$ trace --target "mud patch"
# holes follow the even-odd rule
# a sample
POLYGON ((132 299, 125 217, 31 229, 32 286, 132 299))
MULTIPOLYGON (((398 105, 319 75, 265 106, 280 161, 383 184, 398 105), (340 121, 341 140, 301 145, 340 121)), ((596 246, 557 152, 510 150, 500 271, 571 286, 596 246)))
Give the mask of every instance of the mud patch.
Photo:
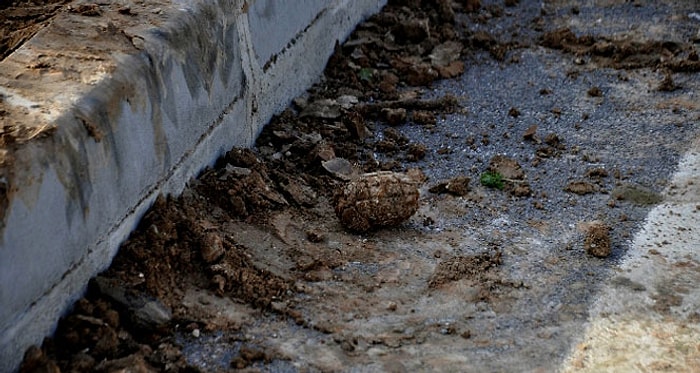
POLYGON ((430 288, 437 288, 447 283, 464 279, 470 280, 471 282, 478 283, 489 277, 489 273, 501 264, 501 253, 497 252, 493 254, 488 253, 472 256, 461 256, 443 259, 438 265, 429 281, 430 288))

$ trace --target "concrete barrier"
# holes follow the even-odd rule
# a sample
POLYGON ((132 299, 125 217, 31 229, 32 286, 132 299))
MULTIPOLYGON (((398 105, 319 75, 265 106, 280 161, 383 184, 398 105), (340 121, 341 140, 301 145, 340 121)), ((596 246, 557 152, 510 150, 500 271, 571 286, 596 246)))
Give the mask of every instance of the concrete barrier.
POLYGON ((92 6, 90 16, 78 8, 59 14, 50 25, 0 64, 0 233, 0 372, 16 370, 26 347, 38 343, 54 329, 58 318, 82 294, 89 278, 108 266, 119 246, 159 194, 178 194, 189 180, 232 146, 249 146, 270 117, 317 80, 337 40, 343 40, 361 19, 379 10, 385 0, 310 0, 298 1, 260 0, 202 0, 92 6))

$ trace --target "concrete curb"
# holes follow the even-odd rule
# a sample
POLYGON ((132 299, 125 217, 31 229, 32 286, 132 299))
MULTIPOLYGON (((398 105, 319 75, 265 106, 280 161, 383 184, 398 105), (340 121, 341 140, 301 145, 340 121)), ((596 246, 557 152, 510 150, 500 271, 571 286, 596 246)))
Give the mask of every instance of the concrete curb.
POLYGON ((88 279, 108 266, 117 249, 158 194, 178 194, 189 180, 232 146, 250 146, 264 124, 318 78, 337 40, 343 40, 360 20, 379 10, 386 0, 310 0, 299 2, 225 0, 205 0, 190 4, 135 5, 130 9, 140 16, 138 22, 109 5, 101 6, 102 17, 94 18, 68 12, 60 14, 54 22, 0 64, 0 95, 6 111, 2 124, 3 134, 14 136, 1 155, 5 206, 0 236, 0 372, 16 370, 25 349, 53 331, 59 316, 83 293, 88 279), (111 21, 123 18, 122 30, 111 21))

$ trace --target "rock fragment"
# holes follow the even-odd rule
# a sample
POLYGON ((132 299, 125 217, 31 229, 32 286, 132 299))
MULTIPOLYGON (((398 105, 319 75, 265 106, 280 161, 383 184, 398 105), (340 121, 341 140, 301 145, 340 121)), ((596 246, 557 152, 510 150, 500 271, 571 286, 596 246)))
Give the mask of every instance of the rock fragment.
POLYGON ((347 181, 350 180, 354 172, 352 165, 349 161, 343 158, 338 157, 322 162, 322 167, 332 175, 338 179, 347 181))
POLYGON ((149 330, 157 329, 165 325, 170 322, 172 318, 172 314, 171 310, 157 299, 149 296, 148 295, 126 287, 118 280, 100 276, 96 276, 93 281, 99 292, 110 299, 123 308, 130 318, 133 323, 142 328, 149 330))

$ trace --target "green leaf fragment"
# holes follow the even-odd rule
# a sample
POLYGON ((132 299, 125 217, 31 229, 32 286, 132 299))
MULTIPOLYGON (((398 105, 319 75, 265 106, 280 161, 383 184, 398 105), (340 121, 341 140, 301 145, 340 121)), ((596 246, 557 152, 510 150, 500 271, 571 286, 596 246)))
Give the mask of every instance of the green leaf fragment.
POLYGON ((363 68, 359 71, 358 75, 360 79, 364 81, 368 81, 372 80, 374 74, 374 70, 371 68, 363 68))
POLYGON ((504 188, 504 184, 503 177, 500 173, 496 172, 487 171, 482 174, 480 179, 481 184, 487 187, 491 188, 495 188, 501 190, 504 188))

